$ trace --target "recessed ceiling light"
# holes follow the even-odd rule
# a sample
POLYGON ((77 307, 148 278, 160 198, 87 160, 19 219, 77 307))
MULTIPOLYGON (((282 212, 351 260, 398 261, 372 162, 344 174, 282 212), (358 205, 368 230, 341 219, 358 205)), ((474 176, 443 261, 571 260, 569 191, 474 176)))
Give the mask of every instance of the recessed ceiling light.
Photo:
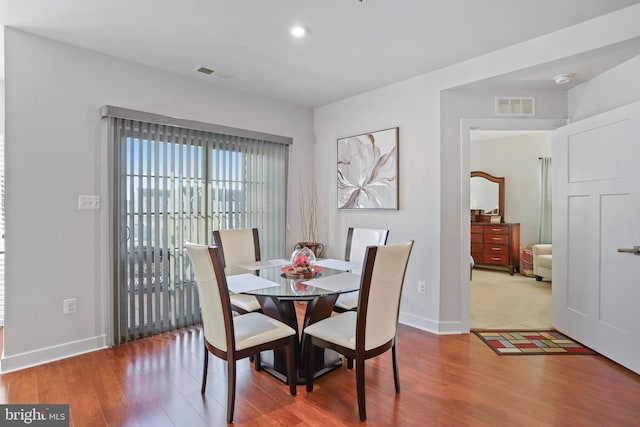
POLYGON ((304 26, 300 25, 296 25, 292 27, 291 26, 290 31, 291 35, 297 38, 299 38, 303 37, 307 34, 307 30, 304 26))

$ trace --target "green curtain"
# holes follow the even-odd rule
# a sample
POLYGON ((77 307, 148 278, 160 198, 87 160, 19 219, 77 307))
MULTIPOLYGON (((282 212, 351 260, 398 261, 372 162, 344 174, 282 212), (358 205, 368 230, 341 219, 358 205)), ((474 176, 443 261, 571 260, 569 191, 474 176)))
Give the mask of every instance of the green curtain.
POLYGON ((551 158, 547 157, 544 157, 540 159, 541 161, 541 205, 540 216, 539 243, 552 243, 552 197, 551 158))

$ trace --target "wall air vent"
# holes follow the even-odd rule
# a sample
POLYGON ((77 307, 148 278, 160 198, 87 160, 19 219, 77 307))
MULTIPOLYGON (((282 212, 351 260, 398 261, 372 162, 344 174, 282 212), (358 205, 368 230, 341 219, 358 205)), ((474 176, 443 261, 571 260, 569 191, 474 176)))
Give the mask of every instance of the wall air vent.
POLYGON ((535 97, 495 97, 495 114, 501 116, 535 116, 535 97))

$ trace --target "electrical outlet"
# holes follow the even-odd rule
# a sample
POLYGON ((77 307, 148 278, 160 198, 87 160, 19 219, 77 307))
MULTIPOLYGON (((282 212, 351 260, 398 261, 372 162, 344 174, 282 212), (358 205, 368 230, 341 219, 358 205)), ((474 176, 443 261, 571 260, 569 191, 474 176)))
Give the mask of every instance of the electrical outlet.
POLYGON ((77 311, 77 299, 75 298, 70 298, 72 299, 67 299, 63 300, 63 314, 66 315, 75 314, 77 311))
POLYGON ((421 294, 426 294, 426 282, 424 281, 418 281, 418 293, 421 294))

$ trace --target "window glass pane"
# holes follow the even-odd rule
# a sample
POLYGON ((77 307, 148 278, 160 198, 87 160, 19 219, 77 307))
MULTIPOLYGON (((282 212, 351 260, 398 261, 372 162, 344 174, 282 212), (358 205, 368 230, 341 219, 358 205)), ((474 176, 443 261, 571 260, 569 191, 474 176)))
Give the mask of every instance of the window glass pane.
POLYGON ((189 263, 183 252, 184 241, 206 244, 212 243, 212 230, 255 227, 260 230, 263 259, 284 257, 286 197, 285 190, 288 146, 281 144, 119 119, 114 119, 117 149, 116 166, 120 180, 118 187, 124 193, 117 196, 117 228, 124 230, 116 252, 123 261, 117 274, 120 299, 117 317, 120 321, 120 340, 125 340, 192 324, 200 321, 199 305, 189 263))

